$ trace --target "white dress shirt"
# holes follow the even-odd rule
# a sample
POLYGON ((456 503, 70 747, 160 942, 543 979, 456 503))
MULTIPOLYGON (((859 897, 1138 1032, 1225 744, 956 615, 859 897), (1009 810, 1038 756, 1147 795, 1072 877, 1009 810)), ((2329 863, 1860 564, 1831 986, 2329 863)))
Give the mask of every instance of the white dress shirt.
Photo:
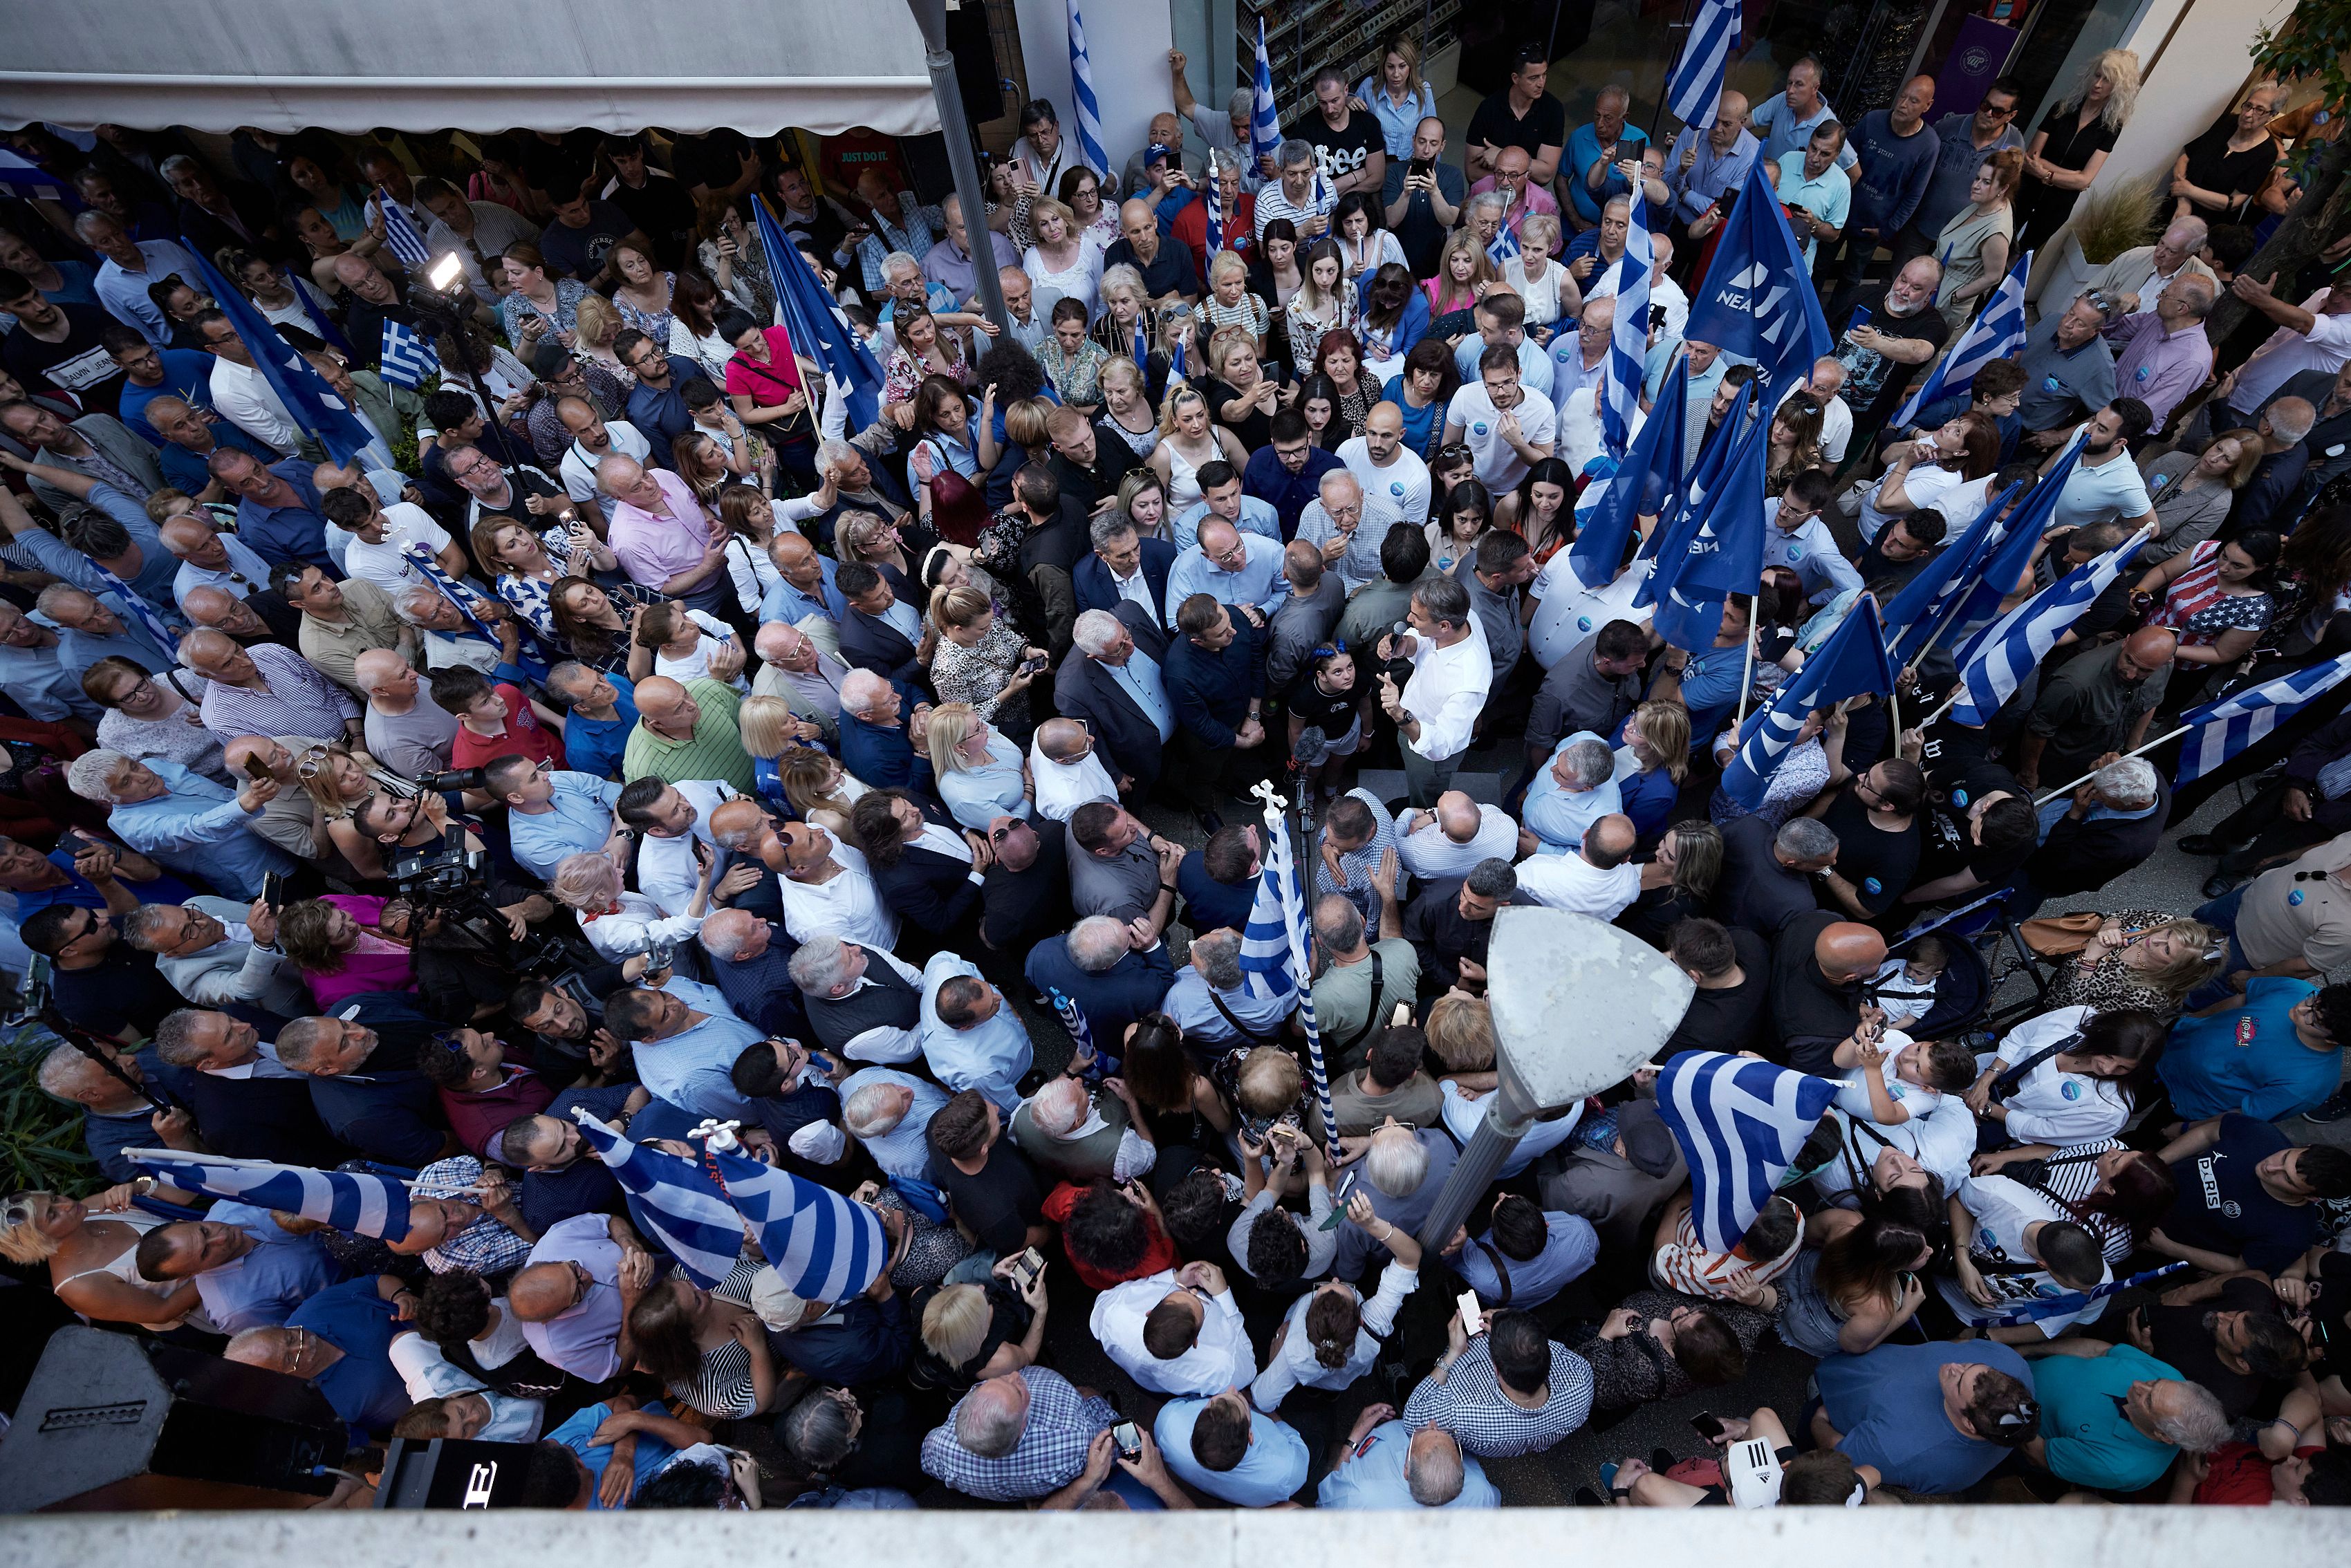
POLYGON ((259 371, 217 357, 214 359, 209 392, 214 411, 247 434, 284 455, 291 455, 300 448, 304 434, 259 371))
POLYGON ((708 821, 716 807, 736 795, 730 787, 716 780, 686 780, 672 786, 696 811, 689 831, 674 838, 660 838, 646 832, 640 841, 637 862, 639 887, 643 894, 657 904, 664 915, 682 915, 690 904, 700 876, 692 846, 697 841, 717 855, 718 849, 709 833, 708 821))
POLYGON ((1640 867, 1629 860, 1612 870, 1600 870, 1578 854, 1533 856, 1518 867, 1519 893, 1538 904, 1612 921, 1639 895, 1640 867))
MULTIPOLYGON (((1150 1276, 1123 1282, 1095 1298, 1089 1326, 1111 1359, 1144 1388, 1173 1396, 1212 1396, 1249 1385, 1255 1375, 1254 1354, 1231 1290, 1205 1298, 1203 1319, 1195 1343, 1177 1357, 1163 1361, 1153 1356, 1144 1344, 1144 1327, 1149 1313, 1172 1293, 1184 1290, 1174 1270, 1162 1270, 1150 1276)), ((1293 1328, 1292 1340, 1302 1340, 1302 1333, 1293 1328)))
POLYGON ((1342 1287, 1356 1293, 1361 1324, 1346 1364, 1335 1368, 1323 1366, 1307 1335, 1305 1318, 1318 1290, 1298 1296, 1285 1316, 1287 1332, 1249 1388, 1251 1403, 1261 1411, 1273 1412, 1290 1390, 1301 1385, 1332 1390, 1344 1389, 1373 1368, 1382 1342, 1393 1329, 1397 1312, 1417 1286, 1418 1272, 1392 1259, 1384 1265, 1375 1294, 1366 1300, 1351 1286, 1342 1287))
POLYGON ((1073 763, 1063 763, 1049 758, 1033 739, 1029 755, 1034 786, 1034 806, 1039 814, 1053 821, 1066 821, 1078 807, 1093 800, 1116 800, 1115 780, 1092 749, 1073 763))
POLYGON ((390 1347, 388 1359, 405 1385, 412 1401, 479 1394, 488 1404, 492 1415, 485 1427, 472 1436, 477 1440, 527 1443, 538 1440, 545 1419, 544 1401, 505 1395, 494 1391, 449 1361, 436 1345, 413 1330, 397 1334, 390 1347))
POLYGON ((656 942, 687 942, 700 930, 704 915, 666 916, 654 902, 640 894, 623 891, 619 896, 619 908, 610 913, 583 913, 578 920, 583 935, 603 958, 616 964, 633 955, 647 952, 656 942))
POLYGON ((1409 743, 1413 751, 1435 762, 1463 753, 1470 747, 1474 724, 1487 700, 1492 679, 1491 662, 1482 628, 1474 613, 1469 619, 1469 634, 1449 647, 1439 648, 1432 637, 1417 635, 1413 674, 1399 695, 1405 712, 1420 721, 1421 734, 1409 743))
MULTIPOLYGON (((1033 1063, 1033 1047, 1017 1013, 1000 995, 992 1016, 964 1030, 952 1029, 942 1020, 936 1009, 939 991, 947 979, 962 977, 980 978, 978 968, 954 953, 941 952, 930 958, 921 976, 923 997, 919 1027, 922 1054, 938 1081, 952 1092, 977 1090, 1008 1118, 1021 1102, 1017 1085, 1033 1063)), ((853 1054, 854 1040, 843 1051, 853 1054)))
POLYGON ((1433 880, 1467 875, 1478 863, 1489 858, 1515 859, 1518 841, 1518 823, 1497 805, 1480 804, 1479 830, 1468 842, 1457 843, 1448 837, 1432 811, 1416 831, 1399 840, 1399 857, 1405 870, 1417 879, 1433 880))
POLYGON ((787 932, 798 942, 807 942, 819 934, 829 934, 873 952, 887 952, 895 946, 900 928, 899 916, 879 899, 865 857, 856 849, 836 842, 830 859, 843 870, 823 884, 804 883, 779 876, 778 888, 787 932))
POLYGON ((411 543, 419 543, 436 555, 452 543, 450 535, 423 508, 405 501, 395 501, 382 507, 387 521, 382 542, 370 543, 330 523, 326 530, 330 545, 338 533, 344 536, 342 561, 347 575, 371 581, 389 594, 426 583, 426 580, 404 552, 411 543))

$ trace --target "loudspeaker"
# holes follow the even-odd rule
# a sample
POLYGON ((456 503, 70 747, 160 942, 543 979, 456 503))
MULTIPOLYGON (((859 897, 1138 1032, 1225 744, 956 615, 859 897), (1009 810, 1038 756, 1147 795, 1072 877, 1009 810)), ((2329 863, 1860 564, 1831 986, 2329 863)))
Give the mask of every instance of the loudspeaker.
POLYGON ((51 1338, 0 1447, 0 1512, 99 1510, 301 1508, 331 1491, 335 1478, 312 1472, 340 1464, 347 1448, 346 1427, 322 1395, 307 1381, 178 1347, 145 1344, 130 1335, 85 1327, 61 1329, 51 1338))
POLYGON ((447 1439, 413 1440, 394 1438, 388 1447, 373 1507, 381 1510, 478 1510, 516 1506, 526 1481, 525 1462, 536 1445, 532 1443, 447 1439))

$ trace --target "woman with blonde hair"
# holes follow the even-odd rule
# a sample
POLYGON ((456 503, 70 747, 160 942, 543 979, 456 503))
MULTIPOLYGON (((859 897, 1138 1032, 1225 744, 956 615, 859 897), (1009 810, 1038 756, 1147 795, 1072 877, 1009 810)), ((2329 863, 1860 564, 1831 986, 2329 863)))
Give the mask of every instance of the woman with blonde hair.
POLYGON ((575 322, 572 349, 584 361, 589 360, 616 377, 624 389, 635 386, 635 373, 621 362, 611 344, 623 325, 619 311, 604 298, 589 290, 580 299, 574 311, 575 322))
POLYGON ((1472 1087, 1490 1088, 1497 1049, 1488 999, 1454 991, 1440 997, 1431 1005, 1425 1028, 1430 1051, 1447 1071, 1443 1077, 1446 1082, 1458 1077, 1472 1080, 1472 1087))
POLYGON ((1724 850, 1722 832, 1712 822, 1691 818, 1673 824, 1658 840, 1654 861, 1642 867, 1640 894, 1621 918, 1624 928, 1662 951, 1667 946, 1673 927, 1684 920, 1706 915, 1722 871, 1724 850))
POLYGON ((1249 290, 1249 266, 1238 254, 1230 250, 1220 250, 1209 263, 1209 294, 1198 308, 1211 333, 1211 366, 1216 362, 1212 345, 1229 329, 1244 330, 1260 353, 1271 328, 1271 316, 1266 301, 1249 290))
POLYGON ((1098 432, 1107 432, 1123 442, 1138 459, 1150 459, 1161 439, 1159 418, 1150 401, 1146 376, 1132 359, 1112 355, 1098 371, 1102 404, 1096 423, 1098 432))
POLYGON ((1622 812, 1633 821, 1641 842, 1653 841, 1667 823, 1688 770, 1690 735, 1687 710, 1678 702, 1649 701, 1640 704, 1624 725, 1623 744, 1618 748, 1616 776, 1622 812))
POLYGON ((925 734, 926 751, 933 765, 938 798, 962 827, 986 835, 996 819, 1004 815, 1028 819, 1033 817, 1033 789, 1022 749, 987 723, 967 702, 945 702, 931 711, 925 734))
POLYGON ((2048 1009, 2085 1004, 2095 1011, 2144 1010, 2168 1023, 2178 1017, 2187 997, 2215 972, 2226 946, 2226 935, 2203 923, 2160 911, 2132 909, 2108 915, 2083 949, 2053 977, 2047 1002, 2048 1009))
POLYGON ((1422 77, 1422 56, 1419 43, 1409 31, 1400 29, 1384 43, 1375 70, 1357 82, 1353 95, 1368 106, 1382 128, 1385 154, 1390 161, 1409 161, 1419 121, 1438 115, 1433 86, 1422 77))
POLYGON ((760 694, 742 700, 737 714, 737 733, 745 750, 753 759, 755 781, 760 797, 774 806, 785 804, 781 762, 789 753, 803 749, 822 733, 818 726, 797 716, 783 698, 760 694))
POLYGON ((2136 52, 2116 48, 2104 51, 2089 63, 2070 94, 2047 112, 2025 150, 2023 178, 2014 204, 2013 246, 2045 245, 2068 220, 2080 193, 2093 183, 2134 108, 2140 83, 2140 62, 2136 52))
POLYGON ((936 637, 931 667, 932 684, 942 704, 961 703, 1025 743, 1029 728, 1028 690, 1045 661, 1045 651, 1026 645, 1006 619, 998 615, 988 596, 975 587, 939 588, 930 596, 927 635, 936 637))
MULTIPOLYGON (((47 1264, 49 1288, 61 1303, 92 1322, 128 1324, 159 1333, 195 1319, 198 1326, 209 1329, 194 1277, 159 1282, 148 1281, 137 1267, 137 1251, 146 1233, 172 1221, 163 1217, 131 1210, 138 1191, 133 1184, 121 1184, 81 1200, 38 1189, 15 1192, 0 1202, 0 1257, 25 1268, 47 1264)), ((175 1189, 164 1188, 175 1200, 192 1201, 175 1189)))
POLYGON ((555 900, 576 913, 581 932, 602 958, 616 964, 659 943, 688 940, 699 930, 707 913, 715 857, 698 839, 693 846, 700 874, 685 913, 668 917, 652 898, 624 890, 621 872, 605 853, 587 851, 563 858, 548 887, 555 900))
POLYGON ((1548 344, 1557 321, 1580 319, 1583 297, 1569 271, 1553 259, 1562 246, 1560 220, 1551 214, 1531 214, 1520 225, 1520 253, 1503 263, 1499 281, 1524 301, 1526 332, 1540 344, 1548 344))
POLYGON ((1485 249, 1469 231, 1460 228, 1448 238, 1442 248, 1435 275, 1421 285, 1429 298, 1432 330, 1449 335, 1463 329, 1457 324, 1448 328, 1443 319, 1448 316, 1470 311, 1483 295, 1501 283, 1485 249))
POLYGON ((352 819, 360 803, 378 792, 379 787, 350 747, 343 743, 312 743, 296 755, 296 778, 315 806, 333 846, 363 879, 377 883, 386 875, 380 845, 373 836, 360 832, 352 819))
POLYGON ((2154 498, 2157 536, 2143 546, 2135 559, 2141 566, 2158 563, 2209 539, 2228 517, 2237 492, 2248 485, 2266 456, 2266 445, 2258 432, 2241 428, 2220 433, 2200 454, 2192 450, 2168 451, 2144 463, 2141 472, 2147 492, 2154 498))
POLYGON ((1208 373, 1196 383, 1208 402, 1217 425, 1231 432, 1245 448, 1252 452, 1270 444, 1270 417, 1296 395, 1293 388, 1288 394, 1263 374, 1259 340, 1245 328, 1237 326, 1219 329, 1210 340, 1204 358, 1208 373))
POLYGON ((855 801, 866 793, 869 788, 851 775, 838 759, 817 750, 785 748, 780 755, 778 768, 783 798, 801 819, 824 829, 836 839, 855 848, 860 841, 851 823, 855 801))
POLYGON ((907 1366, 908 1380, 917 1387, 959 1396, 977 1382, 1016 1372, 1034 1364, 1041 1351, 1049 1304, 1042 1270, 1021 1288, 1014 1269, 1016 1255, 998 1260, 987 1284, 961 1281, 915 1295, 913 1310, 919 1324, 920 1343, 907 1366))
POLYGON ((494 574, 495 592, 542 635, 552 637, 556 630, 549 600, 556 585, 567 576, 585 576, 589 570, 618 571, 618 559, 585 522, 576 519, 568 526, 541 534, 518 519, 488 514, 474 526, 469 542, 475 563, 486 573, 494 574))
POLYGON ((1076 300, 1091 319, 1099 309, 1103 246, 1096 235, 1081 225, 1066 204, 1050 196, 1040 196, 1031 201, 1029 221, 1034 243, 1024 253, 1021 265, 1037 291, 1052 290, 1065 299, 1076 300))
POLYGON ((1202 392, 1188 384, 1171 389, 1161 406, 1159 422, 1160 440, 1145 461, 1165 484, 1167 507, 1179 515, 1202 498, 1197 475, 1200 468, 1222 460, 1238 471, 1247 467, 1248 453, 1231 430, 1212 423, 1208 404, 1202 392))
POLYGON ((1934 253, 1944 270, 1935 306, 1955 322, 1972 313, 2007 273, 2014 225, 2013 202, 2023 168, 2023 154, 2014 148, 1999 150, 1980 161, 1970 186, 1969 204, 1952 216, 1938 235, 1934 253))

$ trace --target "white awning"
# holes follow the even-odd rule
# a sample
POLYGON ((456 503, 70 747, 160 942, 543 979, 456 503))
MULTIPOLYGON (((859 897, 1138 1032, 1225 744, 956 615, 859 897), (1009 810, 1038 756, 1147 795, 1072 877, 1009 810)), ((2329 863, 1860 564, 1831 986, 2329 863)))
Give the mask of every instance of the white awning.
POLYGON ((904 0, 712 5, 672 0, 73 0, 73 4, 0 6, 0 125, 41 120, 78 128, 103 122, 225 132, 245 125, 279 133, 312 127, 359 134, 379 126, 408 131, 666 127, 684 133, 726 127, 758 137, 790 126, 823 133, 862 125, 892 135, 938 130, 920 35, 904 0))

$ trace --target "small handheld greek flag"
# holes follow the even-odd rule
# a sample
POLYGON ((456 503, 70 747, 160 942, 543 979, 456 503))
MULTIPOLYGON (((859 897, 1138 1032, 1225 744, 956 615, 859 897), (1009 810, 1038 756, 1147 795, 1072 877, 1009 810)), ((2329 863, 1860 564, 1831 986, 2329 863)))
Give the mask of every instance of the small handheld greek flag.
POLYGON ((1518 235, 1505 221, 1499 227, 1496 237, 1486 249, 1489 260, 1499 268, 1508 262, 1521 256, 1521 246, 1518 235))
POLYGON ((2326 662, 2300 669, 2189 710, 2181 716, 2181 726, 2198 730, 2184 744, 2174 787, 2181 788, 2218 768, 2268 736, 2279 723, 2293 716, 2304 705, 2341 684, 2351 672, 2351 653, 2326 662))
POLYGON ((383 324, 379 371, 385 382, 413 391, 421 391, 427 378, 440 373, 441 366, 433 345, 407 324, 387 318, 383 324))
POLYGON ((1223 248, 1223 218, 1220 183, 1217 170, 1211 166, 1206 194, 1206 250, 1211 258, 1223 248))
POLYGON ((405 267, 416 269, 428 264, 432 256, 427 244, 408 215, 382 185, 376 188, 378 206, 383 219, 386 246, 405 267))
POLYGON ((1914 423, 1921 411, 1939 400, 1969 390, 1978 371, 1988 361, 2019 355, 2026 345, 2025 289, 2035 253, 2028 250, 2000 285, 1949 355, 1944 356, 1896 414, 1891 423, 1897 428, 1914 423))

